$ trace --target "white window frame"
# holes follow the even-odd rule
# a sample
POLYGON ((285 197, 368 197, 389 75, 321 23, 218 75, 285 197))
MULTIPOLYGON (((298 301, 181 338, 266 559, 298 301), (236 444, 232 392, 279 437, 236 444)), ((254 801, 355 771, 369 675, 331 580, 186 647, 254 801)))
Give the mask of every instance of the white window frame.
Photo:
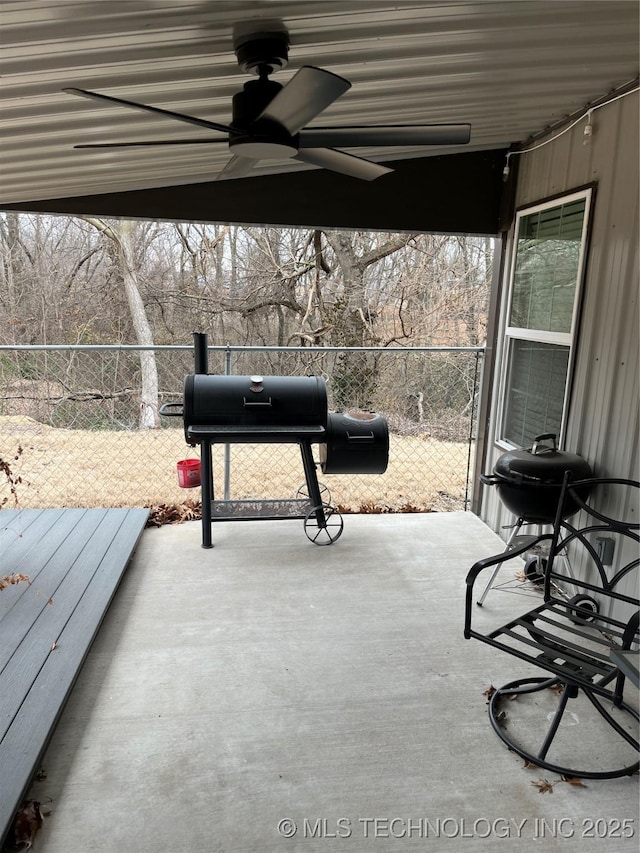
POLYGON ((525 340, 563 346, 568 349, 568 361, 558 446, 563 446, 566 433, 570 393, 574 368, 575 350, 584 277, 590 230, 590 220, 593 201, 593 188, 588 188, 522 208, 516 214, 509 255, 510 263, 507 297, 503 302, 503 311, 501 323, 500 376, 495 439, 496 445, 502 449, 512 450, 519 447, 503 437, 509 390, 509 364, 512 340, 525 340), (579 253, 570 332, 555 332, 510 326, 508 322, 511 315, 520 225, 522 219, 538 212, 570 203, 579 199, 585 199, 585 206, 581 241, 579 253))

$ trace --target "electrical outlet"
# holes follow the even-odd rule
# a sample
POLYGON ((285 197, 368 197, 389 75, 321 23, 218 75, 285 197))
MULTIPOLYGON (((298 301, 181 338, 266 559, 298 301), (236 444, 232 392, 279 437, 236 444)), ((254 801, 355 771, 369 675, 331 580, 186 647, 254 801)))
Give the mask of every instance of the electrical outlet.
POLYGON ((609 537, 595 537, 595 543, 596 551, 603 566, 612 566, 615 547, 615 540, 609 537))

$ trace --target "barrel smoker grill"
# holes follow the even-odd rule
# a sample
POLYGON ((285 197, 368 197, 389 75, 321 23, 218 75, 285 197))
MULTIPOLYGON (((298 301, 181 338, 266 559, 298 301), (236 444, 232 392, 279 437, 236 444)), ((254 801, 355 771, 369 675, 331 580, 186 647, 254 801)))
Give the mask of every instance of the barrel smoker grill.
POLYGON ((186 444, 201 447, 202 547, 212 547, 211 526, 214 521, 296 518, 304 520, 304 530, 309 540, 319 545, 331 544, 341 535, 343 527, 342 515, 329 503, 328 489, 318 482, 311 444, 320 444, 320 463, 323 473, 333 474, 344 473, 366 474, 383 473, 387 468, 389 441, 386 420, 376 413, 328 413, 326 384, 322 378, 315 376, 304 377, 213 375, 207 373, 207 335, 196 333, 194 339, 195 373, 185 376, 183 401, 178 403, 165 403, 160 410, 161 415, 182 417, 186 444), (297 443, 300 448, 305 481, 294 499, 215 500, 212 467, 212 445, 235 443, 262 444, 297 443))

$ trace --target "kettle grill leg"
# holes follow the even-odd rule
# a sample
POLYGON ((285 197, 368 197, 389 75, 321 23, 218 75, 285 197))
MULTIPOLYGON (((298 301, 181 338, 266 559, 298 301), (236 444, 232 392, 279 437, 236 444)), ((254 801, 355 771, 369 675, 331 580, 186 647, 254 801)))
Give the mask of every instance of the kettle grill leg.
MULTIPOLYGON (((482 606, 488 593, 492 587, 496 577, 503 563, 501 562, 496 565, 480 597, 476 602, 478 606, 482 606)), ((505 545, 505 561, 509 559, 508 552, 512 542, 519 532, 524 523, 524 518, 518 518, 515 526, 505 545)))

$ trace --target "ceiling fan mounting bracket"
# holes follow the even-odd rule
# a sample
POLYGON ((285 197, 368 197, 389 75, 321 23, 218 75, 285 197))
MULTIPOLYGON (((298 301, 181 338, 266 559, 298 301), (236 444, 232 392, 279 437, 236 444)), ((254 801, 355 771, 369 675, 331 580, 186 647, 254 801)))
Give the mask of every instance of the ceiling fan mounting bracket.
POLYGON ((274 73, 286 67, 288 60, 288 53, 289 41, 287 32, 265 32, 251 35, 247 35, 234 39, 234 49, 240 68, 247 73, 254 73, 260 75, 274 73))

